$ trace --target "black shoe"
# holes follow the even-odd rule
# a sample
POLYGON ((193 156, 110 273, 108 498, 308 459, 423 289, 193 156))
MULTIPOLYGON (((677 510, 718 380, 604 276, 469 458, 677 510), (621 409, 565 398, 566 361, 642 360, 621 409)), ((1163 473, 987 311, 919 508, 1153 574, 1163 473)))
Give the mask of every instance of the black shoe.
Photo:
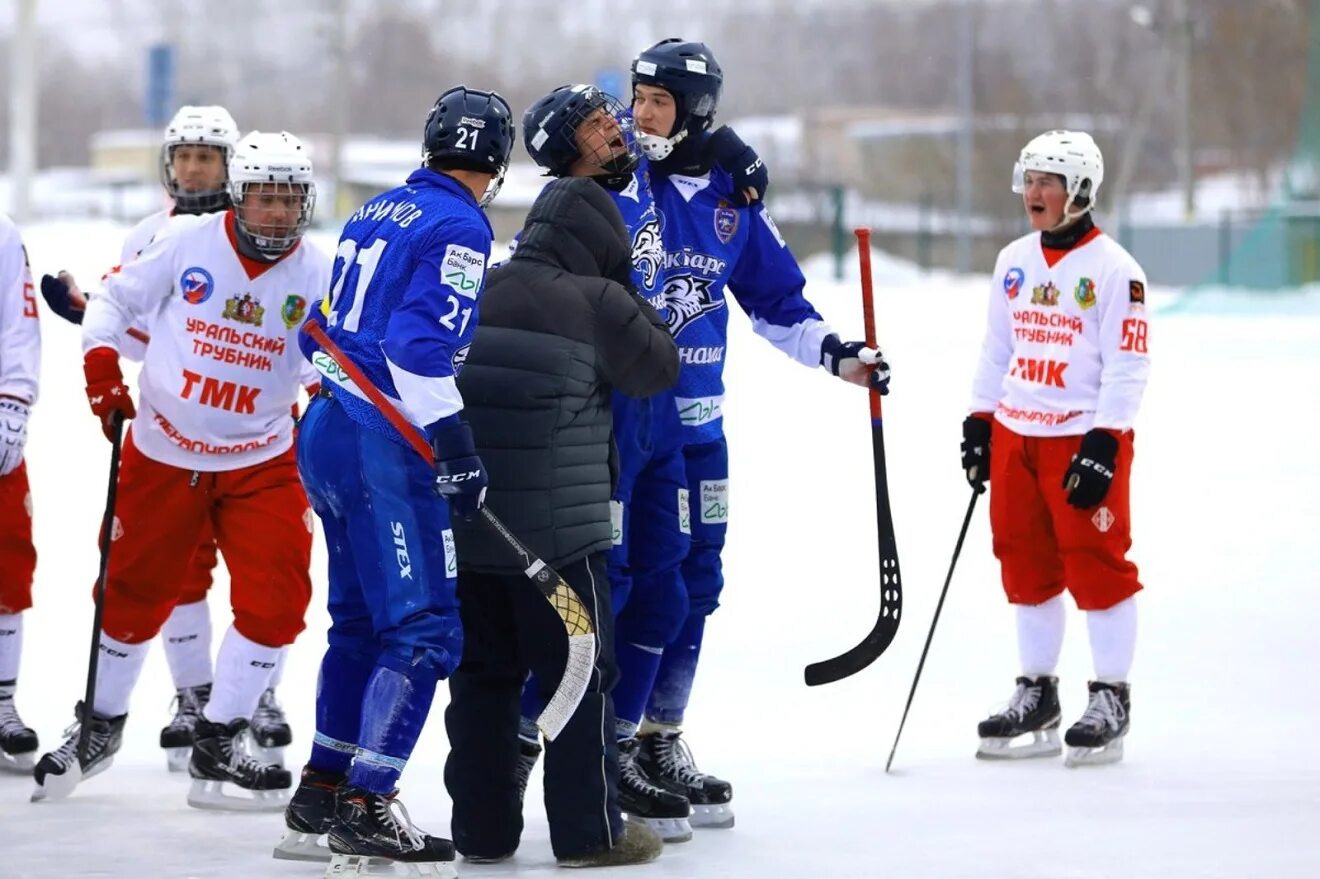
POLYGON ((377 794, 357 787, 347 787, 341 790, 336 815, 328 832, 329 848, 334 855, 331 870, 339 863, 342 870, 369 858, 383 858, 395 861, 413 863, 454 862, 455 850, 451 840, 422 833, 412 823, 396 792, 389 795, 377 794))
POLYGON ((1065 743, 1070 750, 1065 762, 1070 766, 1116 762, 1122 758, 1124 738, 1129 731, 1130 721, 1130 689, 1128 683, 1108 683, 1093 681, 1088 684, 1089 698, 1088 705, 1081 718, 1065 732, 1065 743))
POLYGON ((292 732, 281 706, 276 697, 273 688, 268 688, 262 695, 250 723, 253 740, 260 748, 280 748, 288 746, 292 741, 292 732))
POLYGON ((241 739, 248 727, 248 720, 240 718, 226 724, 213 723, 202 716, 195 725, 193 749, 188 771, 195 780, 229 782, 245 789, 255 791, 285 790, 291 787, 292 779, 289 771, 275 764, 262 763, 248 754, 241 739))
POLYGON ((1016 679, 1016 686, 1007 708, 978 723, 978 734, 981 740, 977 753, 979 759, 1010 759, 1057 756, 1061 751, 1057 733, 1061 717, 1056 676, 1041 676, 1034 678, 1021 676, 1016 679), (1031 734, 1032 742, 1014 744, 1014 739, 1031 734))
POLYGON ((587 868, 631 865, 647 863, 656 859, 662 851, 662 841, 655 831, 644 824, 634 821, 625 821, 621 835, 611 848, 578 856, 558 859, 558 866, 569 868, 587 868))
POLYGON ((93 711, 88 719, 89 737, 86 758, 79 762, 78 751, 85 713, 83 704, 80 700, 75 707, 76 722, 65 730, 65 740, 57 750, 43 754, 32 772, 38 788, 31 797, 34 801, 45 799, 49 794, 54 798, 67 796, 78 782, 69 775, 71 768, 78 766, 78 779, 89 778, 109 768, 122 744, 122 737, 127 714, 114 717, 103 716, 93 711))
POLYGON ((277 859, 326 861, 332 857, 327 846, 318 844, 319 837, 327 833, 336 815, 339 793, 346 783, 346 775, 335 773, 322 772, 306 765, 302 771, 300 783, 285 809, 284 816, 287 830, 284 837, 274 850, 273 857, 277 859))
POLYGON ((726 828, 734 826, 734 816, 731 808, 732 788, 730 783, 698 769, 690 751, 677 729, 666 729, 658 732, 642 734, 637 737, 640 744, 637 757, 639 768, 653 782, 687 798, 692 807, 691 823, 693 827, 711 827, 726 828))
POLYGON ((160 730, 160 746, 164 749, 190 748, 192 744, 194 728, 198 719, 209 700, 212 685, 208 683, 195 687, 181 688, 177 690, 173 705, 174 715, 170 723, 160 730))
POLYGON ((523 803, 530 776, 543 750, 539 743, 525 739, 519 736, 519 756, 516 770, 518 781, 519 803, 523 803))

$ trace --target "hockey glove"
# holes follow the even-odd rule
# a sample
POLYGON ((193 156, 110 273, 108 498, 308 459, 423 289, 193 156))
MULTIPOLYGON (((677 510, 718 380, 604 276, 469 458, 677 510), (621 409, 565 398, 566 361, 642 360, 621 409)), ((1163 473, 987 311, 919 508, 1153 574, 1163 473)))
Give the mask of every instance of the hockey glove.
POLYGON ((829 334, 822 340, 820 364, 832 374, 852 383, 868 387, 883 395, 888 394, 891 372, 882 352, 860 341, 842 342, 836 334, 829 334))
POLYGON ((985 483, 990 480, 991 424, 988 414, 973 414, 965 418, 962 427, 961 461, 965 476, 970 486, 979 493, 984 491, 985 483))
POLYGON ((470 427, 466 422, 456 420, 432 432, 432 444, 435 454, 436 492, 448 501, 452 510, 464 520, 471 521, 483 506, 488 485, 488 476, 480 457, 476 454, 470 427))
POLYGON ((71 276, 66 272, 60 272, 58 277, 47 275, 42 276, 40 287, 42 295, 49 306, 58 316, 74 324, 81 324, 85 313, 86 299, 78 289, 71 276))
POLYGON ((749 205, 765 199, 769 181, 766 166, 754 149, 743 142, 739 135, 726 125, 717 129, 708 136, 703 145, 707 164, 717 165, 732 176, 734 191, 742 205, 749 205))
POLYGON ((1078 452, 1073 455, 1070 465, 1063 478, 1063 487, 1067 493, 1067 502, 1078 509, 1088 509, 1101 503, 1105 497, 1113 480, 1119 441, 1111 432, 1101 429, 1092 429, 1084 435, 1078 452))
POLYGON ((22 401, 9 397, 0 397, 0 476, 6 476, 16 469, 22 461, 27 437, 27 422, 30 408, 22 401))
POLYGON ((134 418, 136 411, 128 387, 124 384, 117 351, 107 347, 96 347, 84 354, 84 370, 86 381, 86 392, 92 411, 101 421, 103 432, 107 439, 112 439, 112 415, 118 411, 124 420, 134 418))

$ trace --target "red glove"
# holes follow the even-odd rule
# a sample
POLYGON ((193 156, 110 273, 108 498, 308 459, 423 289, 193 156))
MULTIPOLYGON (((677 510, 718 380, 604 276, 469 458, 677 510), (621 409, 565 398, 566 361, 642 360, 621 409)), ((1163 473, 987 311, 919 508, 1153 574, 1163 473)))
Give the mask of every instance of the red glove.
POLYGON ((87 383, 86 392, 92 411, 101 420, 103 432, 108 439, 112 439, 111 418, 114 413, 119 412, 123 419, 131 419, 137 414, 128 388, 124 383, 117 351, 107 347, 97 347, 87 352, 84 357, 84 371, 87 383))

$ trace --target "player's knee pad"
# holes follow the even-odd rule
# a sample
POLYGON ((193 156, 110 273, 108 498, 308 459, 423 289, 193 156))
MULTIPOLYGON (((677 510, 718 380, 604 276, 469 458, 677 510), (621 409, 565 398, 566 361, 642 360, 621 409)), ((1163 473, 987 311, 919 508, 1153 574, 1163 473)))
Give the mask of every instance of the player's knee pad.
POLYGON ((391 669, 418 683, 432 682, 447 678, 457 666, 459 654, 453 654, 442 648, 425 647, 404 644, 386 645, 382 651, 377 665, 391 669))
POLYGON ((682 566, 682 579, 685 585, 689 602, 689 613, 707 616, 719 606, 718 600, 724 584, 720 556, 722 545, 694 543, 692 550, 682 566))
POLYGON ((690 601, 685 584, 676 570, 666 576, 637 578, 632 601, 619 615, 617 638, 639 644, 662 647, 673 640, 690 613, 690 601))

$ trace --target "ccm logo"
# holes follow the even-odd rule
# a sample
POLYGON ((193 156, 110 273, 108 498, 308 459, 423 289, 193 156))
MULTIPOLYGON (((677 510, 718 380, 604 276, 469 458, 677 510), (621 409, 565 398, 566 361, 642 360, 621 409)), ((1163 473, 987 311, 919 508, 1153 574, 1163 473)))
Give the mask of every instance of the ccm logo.
POLYGON ((478 478, 481 472, 480 470, 474 470, 461 473, 457 473, 444 475, 437 475, 436 480, 437 484, 449 484, 456 483, 478 478))

